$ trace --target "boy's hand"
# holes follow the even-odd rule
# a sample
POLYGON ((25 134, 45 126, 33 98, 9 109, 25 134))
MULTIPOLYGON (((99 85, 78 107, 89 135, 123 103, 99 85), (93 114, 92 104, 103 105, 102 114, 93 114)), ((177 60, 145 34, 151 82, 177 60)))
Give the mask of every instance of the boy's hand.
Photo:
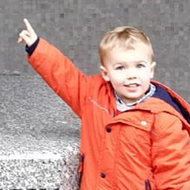
POLYGON ((24 21, 26 28, 26 30, 22 30, 19 35, 19 37, 17 43, 22 43, 23 41, 27 44, 26 45, 30 47, 37 39, 38 37, 31 25, 27 19, 26 18, 22 21, 24 21))

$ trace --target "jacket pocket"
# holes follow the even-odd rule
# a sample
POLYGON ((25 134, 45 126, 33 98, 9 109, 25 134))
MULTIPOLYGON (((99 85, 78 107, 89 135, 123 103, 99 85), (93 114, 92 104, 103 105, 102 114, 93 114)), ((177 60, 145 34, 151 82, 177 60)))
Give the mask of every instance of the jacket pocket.
POLYGON ((78 181, 79 187, 82 179, 83 170, 84 160, 85 157, 84 154, 80 153, 79 156, 79 160, 78 173, 78 181))
POLYGON ((149 179, 145 180, 145 190, 152 190, 151 185, 149 180, 147 180, 149 179))

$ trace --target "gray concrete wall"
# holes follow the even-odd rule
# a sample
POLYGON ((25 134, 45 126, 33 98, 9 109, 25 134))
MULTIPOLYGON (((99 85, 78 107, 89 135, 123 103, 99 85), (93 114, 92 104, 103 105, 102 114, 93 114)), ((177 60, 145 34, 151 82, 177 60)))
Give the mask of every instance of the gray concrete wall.
POLYGON ((190 19, 189 15, 190 11, 190 0, 185 0, 181 1, 177 0, 168 0, 166 1, 160 0, 85 0, 20 0, 1 0, 0 5, 0 71, 4 73, 14 73, 16 72, 33 74, 33 72, 26 62, 25 59, 24 46, 20 46, 16 44, 18 34, 24 26, 22 21, 24 17, 28 18, 36 30, 39 36, 43 37, 55 45, 74 61, 77 66, 85 72, 89 74, 98 72, 99 57, 97 51, 99 42, 103 34, 108 30, 112 29, 117 26, 124 25, 129 25, 140 28, 145 31, 152 41, 155 52, 157 64, 156 79, 157 79, 173 88, 190 102, 189 89, 190 73, 190 19))

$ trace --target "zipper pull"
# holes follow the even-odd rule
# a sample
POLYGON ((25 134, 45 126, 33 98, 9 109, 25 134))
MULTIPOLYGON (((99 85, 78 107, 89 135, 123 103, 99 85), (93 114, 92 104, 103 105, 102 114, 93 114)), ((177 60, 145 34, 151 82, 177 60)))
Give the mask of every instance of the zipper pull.
POLYGON ((145 190, 151 190, 152 189, 150 183, 150 181, 149 180, 145 180, 145 190))

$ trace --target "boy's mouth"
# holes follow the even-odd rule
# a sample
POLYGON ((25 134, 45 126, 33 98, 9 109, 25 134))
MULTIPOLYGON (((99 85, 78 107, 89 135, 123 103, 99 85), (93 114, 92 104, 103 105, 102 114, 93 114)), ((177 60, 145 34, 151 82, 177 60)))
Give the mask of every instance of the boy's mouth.
POLYGON ((132 92, 136 92, 138 88, 140 85, 136 83, 131 83, 133 84, 127 84, 123 86, 125 87, 127 91, 132 92))
POLYGON ((131 83, 133 84, 127 84, 123 86, 130 88, 134 88, 140 86, 140 85, 136 83, 131 83))

